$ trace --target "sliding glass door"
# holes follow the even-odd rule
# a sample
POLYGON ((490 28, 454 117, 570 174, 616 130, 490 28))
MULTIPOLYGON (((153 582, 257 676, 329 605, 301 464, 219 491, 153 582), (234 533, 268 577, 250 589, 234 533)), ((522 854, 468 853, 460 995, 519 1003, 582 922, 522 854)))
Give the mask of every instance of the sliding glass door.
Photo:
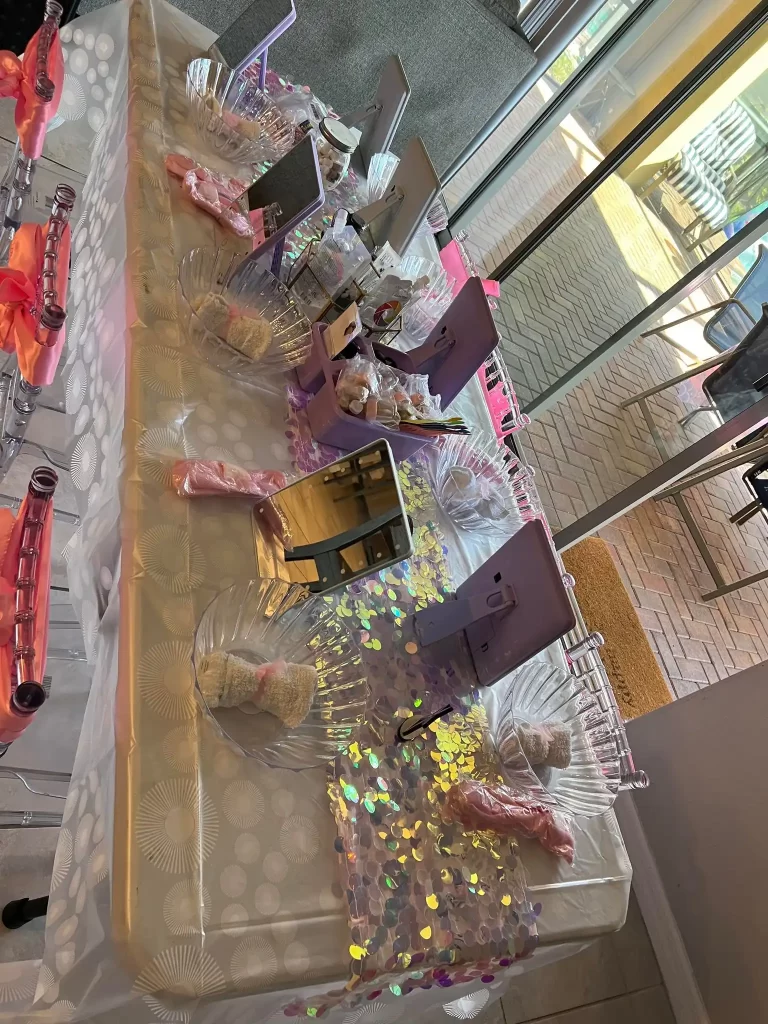
MULTIPOLYGON (((473 258, 488 274, 495 271, 531 234, 605 159, 741 20, 750 5, 741 0, 608 0, 585 28, 551 66, 507 120, 445 188, 451 205, 451 230, 468 229, 473 258)), ((664 140, 640 148, 624 170, 632 186, 647 184, 642 175, 665 163, 684 142, 685 128, 669 123, 664 140)))
MULTIPOLYGON (((768 86, 768 8, 754 11, 750 31, 735 44, 737 30, 719 44, 724 58, 712 74, 698 74, 698 82, 687 97, 605 176, 606 161, 593 167, 572 193, 581 201, 570 210, 568 200, 543 218, 496 269, 495 276, 502 281, 499 323, 503 350, 522 402, 532 416, 551 406, 650 326, 656 316, 675 317, 727 298, 741 267, 748 270, 749 252, 725 273, 726 264, 740 253, 739 238, 768 208, 768 86), (701 263, 714 260, 715 272, 683 298, 676 296, 680 281, 695 280, 701 263), (594 181, 602 182, 593 190, 586 188, 594 181)), ((690 340, 688 347, 677 341, 685 356, 702 354, 701 346, 690 340)), ((683 330, 688 338, 696 331, 690 323, 683 330)))
POLYGON ((599 532, 628 555, 621 567, 645 608, 669 617, 732 594, 768 579, 768 547, 758 494, 768 492, 768 307, 768 158, 768 3, 762 3, 717 44, 674 94, 664 97, 665 118, 645 117, 628 145, 617 144, 608 163, 599 165, 512 253, 502 274, 499 316, 503 354, 532 425, 518 439, 532 464, 559 549, 599 532), (665 546, 671 535, 684 551, 673 579, 660 571, 675 561, 675 552, 665 546))

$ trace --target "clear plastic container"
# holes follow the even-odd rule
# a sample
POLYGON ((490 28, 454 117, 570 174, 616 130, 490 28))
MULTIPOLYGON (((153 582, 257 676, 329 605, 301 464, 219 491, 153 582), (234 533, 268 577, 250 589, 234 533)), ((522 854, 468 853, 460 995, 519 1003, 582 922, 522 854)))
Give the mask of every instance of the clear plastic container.
POLYGON ((348 171, 352 155, 357 147, 358 137, 352 130, 334 118, 323 118, 320 122, 316 135, 318 158, 326 191, 331 191, 339 185, 348 171))
POLYGON ((315 128, 324 115, 324 111, 310 92, 303 90, 297 90, 286 93, 275 99, 275 103, 285 118, 295 125, 300 125, 308 121, 315 128))
POLYGON ((343 225, 337 229, 333 227, 328 230, 307 260, 306 271, 298 274, 291 286, 291 292, 299 301, 306 316, 313 321, 323 315, 331 300, 335 299, 358 273, 371 262, 371 256, 352 225, 343 225))

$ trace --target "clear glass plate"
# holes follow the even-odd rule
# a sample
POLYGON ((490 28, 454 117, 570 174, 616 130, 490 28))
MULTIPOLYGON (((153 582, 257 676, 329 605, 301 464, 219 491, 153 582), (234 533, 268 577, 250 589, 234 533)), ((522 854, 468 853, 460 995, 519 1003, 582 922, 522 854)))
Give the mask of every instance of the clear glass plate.
POLYGON ((179 281, 181 292, 180 312, 190 338, 205 359, 226 374, 253 384, 263 384, 264 374, 275 374, 292 369, 304 362, 309 355, 312 344, 311 325, 283 284, 254 261, 243 262, 243 255, 233 255, 230 250, 204 247, 192 250, 184 257, 179 268, 179 281), (270 323, 272 331, 271 345, 259 359, 252 359, 236 349, 206 327, 195 311, 196 303, 210 293, 219 294, 242 315, 263 318, 270 323))
POLYGON ((533 798, 574 815, 593 816, 604 813, 611 808, 619 788, 620 768, 617 745, 608 714, 601 709, 595 698, 579 680, 564 668, 542 661, 531 661, 485 692, 483 698, 488 715, 490 730, 506 783, 533 798), (516 738, 516 727, 522 723, 539 725, 552 722, 563 723, 570 732, 571 758, 569 768, 563 769, 530 765, 516 738))
POLYGON ((196 628, 193 655, 198 701, 221 733, 245 754, 273 767, 297 770, 323 765, 348 748, 355 739, 364 720, 369 688, 357 644, 336 612, 335 605, 326 598, 310 596, 304 587, 274 579, 256 579, 220 592, 206 608, 196 628), (259 665, 281 659, 289 663, 314 664, 318 674, 317 689, 308 715, 298 727, 288 728, 279 719, 247 702, 232 708, 207 706, 196 676, 205 657, 220 650, 259 665))
POLYGON ((516 468, 517 464, 509 450, 496 439, 481 435, 465 436, 456 435, 443 438, 428 453, 428 476, 437 503, 449 519, 462 530, 497 537, 509 537, 525 524, 514 487, 525 482, 529 471, 523 467, 516 468))

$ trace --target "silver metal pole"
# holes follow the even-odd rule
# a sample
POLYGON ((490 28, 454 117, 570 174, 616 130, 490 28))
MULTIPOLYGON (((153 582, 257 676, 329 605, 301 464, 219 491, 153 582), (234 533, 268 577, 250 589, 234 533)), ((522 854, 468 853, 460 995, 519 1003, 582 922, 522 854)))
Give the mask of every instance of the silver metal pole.
POLYGON ((663 490, 654 496, 654 500, 658 500, 675 495, 691 487, 696 486, 739 466, 756 461, 768 454, 768 439, 763 439, 758 447, 747 450, 740 448, 702 464, 695 473, 683 478, 670 487, 663 490))
POLYGON ((611 522, 689 473, 720 449, 739 440, 768 421, 768 395, 748 409, 734 417, 668 460, 556 534, 554 538, 556 550, 561 551, 568 549, 583 539, 592 535, 611 522))
POLYGON ((684 372, 660 384, 643 391, 620 403, 620 408, 626 408, 651 396, 657 394, 725 361, 733 353, 725 352, 695 364, 684 372))

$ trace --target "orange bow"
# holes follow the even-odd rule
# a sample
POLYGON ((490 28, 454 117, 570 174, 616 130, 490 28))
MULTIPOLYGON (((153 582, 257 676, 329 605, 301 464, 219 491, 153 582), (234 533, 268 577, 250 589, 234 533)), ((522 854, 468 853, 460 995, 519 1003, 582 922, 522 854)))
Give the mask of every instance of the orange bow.
POLYGON ((10 51, 0 49, 0 97, 9 97, 19 99, 21 95, 21 83, 23 79, 23 71, 20 59, 10 51))
POLYGON ((37 51, 41 29, 39 29, 30 41, 21 60, 8 50, 0 50, 0 97, 16 97, 15 122, 23 153, 28 158, 39 159, 42 154, 47 125, 57 112, 61 96, 64 73, 63 55, 58 31, 53 35, 48 56, 48 74, 54 85, 54 94, 51 102, 44 101, 35 91, 37 51))
MULTIPOLYGON (((33 312, 36 300, 48 227, 25 223, 17 231, 12 241, 8 267, 0 268, 0 348, 16 353, 21 374, 30 384, 48 387, 53 381, 65 339, 65 329, 60 330, 52 347, 46 347, 37 340, 39 311, 33 312)), ((70 254, 70 226, 66 224, 59 243, 56 286, 58 303, 65 308, 70 254)))

